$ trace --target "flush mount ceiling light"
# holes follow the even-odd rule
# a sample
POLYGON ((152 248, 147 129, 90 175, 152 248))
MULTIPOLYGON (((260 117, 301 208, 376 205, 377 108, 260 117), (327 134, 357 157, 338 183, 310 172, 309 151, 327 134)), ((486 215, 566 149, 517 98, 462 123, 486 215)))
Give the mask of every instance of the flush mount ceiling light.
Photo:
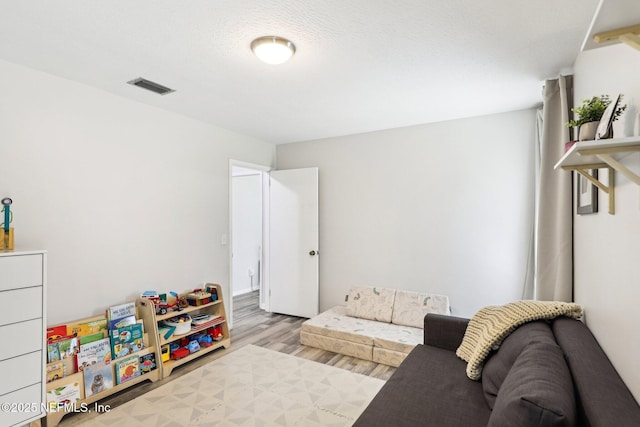
POLYGON ((254 53, 259 59, 268 64, 277 65, 285 62, 291 58, 295 52, 295 45, 290 41, 281 37, 275 36, 265 36, 255 39, 251 44, 251 48, 254 53))

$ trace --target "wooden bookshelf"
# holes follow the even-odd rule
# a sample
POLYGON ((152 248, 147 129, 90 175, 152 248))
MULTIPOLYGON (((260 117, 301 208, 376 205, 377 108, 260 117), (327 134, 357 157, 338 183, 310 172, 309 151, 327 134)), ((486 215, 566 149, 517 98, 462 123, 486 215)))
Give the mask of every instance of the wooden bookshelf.
MULTIPOLYGON (((143 320, 145 329, 149 334, 150 344, 159 349, 160 356, 156 358, 162 379, 168 377, 174 369, 180 366, 217 349, 230 347, 230 337, 221 285, 208 284, 204 286, 215 286, 218 298, 217 300, 198 306, 189 306, 183 309, 169 312, 165 314, 157 314, 153 302, 144 298, 138 298, 137 304, 143 320), (222 326, 223 339, 214 342, 208 347, 201 346, 199 350, 180 359, 163 361, 161 355, 161 348, 174 342, 215 326, 222 326), (181 314, 210 314, 215 322, 193 327, 189 332, 179 335, 172 335, 168 338, 161 336, 159 332, 162 322, 181 314)), ((187 293, 180 294, 183 298, 187 293)))

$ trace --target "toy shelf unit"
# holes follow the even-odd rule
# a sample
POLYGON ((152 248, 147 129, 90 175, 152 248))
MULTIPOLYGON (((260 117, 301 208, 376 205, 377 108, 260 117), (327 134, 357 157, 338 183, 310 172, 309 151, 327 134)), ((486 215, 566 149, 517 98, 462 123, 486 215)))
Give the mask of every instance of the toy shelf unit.
MULTIPOLYGON (((110 356, 104 358, 112 359, 102 368, 108 371, 98 370, 94 372, 87 368, 55 380, 46 384, 48 412, 46 418, 46 426, 56 426, 67 414, 84 410, 84 409, 100 411, 99 401, 132 386, 147 380, 154 382, 160 379, 159 361, 160 357, 158 349, 154 344, 154 340, 150 339, 149 332, 145 330, 143 335, 144 347, 140 350, 119 358, 111 358, 111 342, 107 340, 110 356), (143 369, 141 363, 135 365, 140 372, 139 376, 132 376, 124 382, 120 382, 119 378, 122 373, 118 368, 131 359, 155 360, 155 366, 148 366, 152 370, 143 369), (93 389, 93 382, 98 372, 105 377, 104 387, 93 389), (87 382, 92 382, 91 393, 86 390, 87 382), (85 375, 92 375, 87 379, 85 375)), ((70 358, 64 358, 57 362, 46 363, 48 373, 51 366, 58 364, 62 362, 69 371, 73 371, 78 359, 70 358)), ((105 316, 97 316, 68 323, 65 326, 85 324, 105 320, 105 316)), ((109 338, 109 330, 102 330, 103 339, 109 338)), ((138 308, 139 318, 143 317, 142 309, 138 308)))
POLYGON ((46 251, 16 251, 6 252, 0 251, 0 299, 3 303, 0 312, 0 339, 3 343, 0 349, 0 398, 4 410, 0 411, 0 426, 16 426, 31 423, 38 426, 41 418, 45 416, 45 410, 46 382, 45 378, 46 348, 44 336, 46 321, 47 255, 46 251))
POLYGON ((180 294, 179 298, 186 298, 190 304, 184 308, 177 308, 164 314, 160 314, 152 300, 142 297, 137 300, 137 304, 140 309, 146 330, 150 333, 150 341, 160 350, 161 356, 157 359, 162 378, 168 377, 174 369, 194 359, 220 348, 230 348, 230 338, 221 285, 207 283, 203 289, 216 290, 202 303, 190 297, 190 292, 180 294), (166 322, 179 317, 188 318, 187 324, 181 326, 178 322, 176 327, 167 326, 166 322), (188 322, 194 319, 192 322, 189 326, 188 322), (218 297, 213 297, 214 293, 218 297))
POLYGON ((575 170, 609 196, 609 214, 615 214, 615 171, 619 172, 640 187, 640 176, 622 163, 622 159, 632 153, 640 151, 640 135, 632 137, 606 139, 590 141, 581 141, 572 146, 558 162, 553 169, 575 170), (601 169, 604 168, 609 169, 609 180, 606 185, 589 174, 589 169, 601 169))

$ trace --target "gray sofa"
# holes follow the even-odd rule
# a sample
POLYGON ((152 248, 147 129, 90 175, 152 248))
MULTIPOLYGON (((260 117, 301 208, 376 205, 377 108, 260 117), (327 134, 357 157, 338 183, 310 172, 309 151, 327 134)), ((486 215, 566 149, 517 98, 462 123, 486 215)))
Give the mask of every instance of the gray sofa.
POLYGON ((522 325, 508 336, 497 351, 493 351, 484 362, 481 381, 472 381, 465 374, 466 363, 454 354, 463 339, 468 320, 449 316, 429 314, 425 317, 424 344, 415 347, 356 421, 354 427, 453 426, 506 426, 510 427, 529 426, 640 427, 640 407, 587 327, 580 321, 564 317, 549 321, 534 321, 522 325))

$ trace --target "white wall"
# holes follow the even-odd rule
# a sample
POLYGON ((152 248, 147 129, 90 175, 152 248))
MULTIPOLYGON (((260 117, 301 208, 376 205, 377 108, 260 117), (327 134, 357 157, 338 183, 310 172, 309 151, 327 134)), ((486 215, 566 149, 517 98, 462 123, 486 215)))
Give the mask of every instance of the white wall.
MULTIPOLYGON (((637 315, 640 298, 640 269, 638 263, 640 256, 640 188, 617 172, 615 191, 616 199, 615 216, 608 215, 608 197, 600 191, 599 198, 599 213, 591 215, 575 216, 574 223, 575 243, 575 300, 584 306, 586 322, 637 400, 640 401, 640 332, 637 315)), ((625 94, 623 100, 629 107, 620 120, 614 123, 614 137, 638 135, 640 102, 640 52, 622 44, 584 52, 578 56, 575 66, 575 103, 596 95, 607 94, 614 96, 619 93, 625 94)), ((640 152, 624 158, 623 163, 640 174, 640 152)))
POLYGON ((102 313, 107 306, 135 299, 138 293, 147 289, 183 291, 210 281, 222 283, 228 296, 229 261, 228 246, 221 246, 221 235, 228 234, 229 214, 229 158, 265 165, 274 164, 275 146, 190 119, 4 61, 0 62, 0 195, 13 197, 17 247, 49 250, 48 324, 52 324, 102 313))
POLYGON ((259 289, 259 264, 262 241, 262 182, 260 173, 255 175, 237 176, 232 177, 232 204, 233 228, 232 232, 233 244, 233 256, 232 260, 233 266, 233 296, 259 289), (253 274, 249 275, 249 269, 253 274))
POLYGON ((485 305, 503 303, 522 298, 530 239, 533 196, 533 153, 535 129, 535 110, 508 113, 308 142, 277 146, 278 169, 318 166, 320 181, 320 304, 322 310, 343 302, 344 296, 353 284, 435 292, 449 295, 454 315, 469 317, 485 305))

